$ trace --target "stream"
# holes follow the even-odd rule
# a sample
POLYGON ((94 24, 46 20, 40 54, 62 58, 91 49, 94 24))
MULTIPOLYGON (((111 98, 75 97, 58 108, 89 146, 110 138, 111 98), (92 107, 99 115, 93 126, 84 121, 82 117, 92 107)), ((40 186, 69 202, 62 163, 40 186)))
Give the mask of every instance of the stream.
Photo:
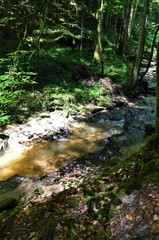
POLYGON ((12 143, 8 144, 10 145, 3 156, 1 156, 0 167, 0 180, 5 180, 15 175, 30 177, 36 178, 44 176, 45 174, 57 171, 60 168, 65 166, 69 163, 78 158, 90 152, 95 152, 101 149, 104 145, 108 137, 121 132, 122 127, 123 123, 119 121, 113 122, 114 121, 106 123, 79 123, 73 124, 70 128, 71 136, 68 138, 63 138, 56 141, 50 141, 39 139, 34 140, 31 144, 32 145, 31 149, 26 149, 20 145, 20 144, 16 146, 12 143))
POLYGON ((110 110, 104 110, 91 115, 87 119, 80 121, 65 118, 55 113, 49 113, 33 118, 26 124, 18 126, 11 125, 6 128, 4 133, 9 136, 9 147, 6 148, 5 153, 0 155, 0 200, 11 198, 24 201, 37 197, 36 192, 40 193, 40 197, 46 197, 51 196, 52 192, 58 192, 63 190, 68 183, 73 184, 78 181, 80 184, 87 175, 93 173, 97 167, 109 167, 106 159, 110 159, 114 156, 125 157, 135 151, 143 140, 145 136, 145 125, 155 123, 155 83, 154 64, 151 69, 146 77, 149 82, 149 94, 146 96, 142 95, 134 100, 126 100, 121 106, 117 106, 110 110))

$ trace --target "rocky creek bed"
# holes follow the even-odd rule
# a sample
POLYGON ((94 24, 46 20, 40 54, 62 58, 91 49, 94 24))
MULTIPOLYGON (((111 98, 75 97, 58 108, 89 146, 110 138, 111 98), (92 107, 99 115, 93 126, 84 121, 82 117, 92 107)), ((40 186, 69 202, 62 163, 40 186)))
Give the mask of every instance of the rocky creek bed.
MULTIPOLYGON (((15 213, 9 215, 10 210, 3 217, 1 223, 2 234, 0 239, 97 239, 113 239, 117 240, 138 239, 159 239, 158 234, 159 225, 158 212, 159 196, 158 186, 152 183, 145 183, 140 190, 136 190, 121 197, 117 195, 117 182, 123 181, 128 177, 130 173, 126 173, 121 170, 116 173, 112 177, 103 175, 99 178, 96 178, 97 173, 109 168, 113 165, 113 157, 120 158, 126 156, 137 149, 138 144, 142 142, 145 136, 145 125, 155 123, 155 116, 154 85, 149 91, 150 95, 146 96, 139 96, 138 99, 130 101, 123 96, 116 96, 114 99, 114 108, 110 110, 105 110, 89 115, 91 116, 66 117, 62 114, 56 112, 52 113, 43 113, 35 117, 31 118, 29 122, 23 125, 12 125, 7 127, 4 133, 9 136, 11 143, 15 141, 25 146, 28 147, 34 138, 41 138, 49 140, 57 140, 61 138, 68 138, 70 134, 69 129, 70 125, 78 121, 86 121, 94 123, 115 121, 122 122, 123 126, 121 133, 114 135, 107 139, 105 146, 97 152, 87 154, 55 172, 43 176, 37 179, 28 177, 14 176, 4 181, 0 181, 0 191, 3 203, 0 210, 8 210, 15 206, 15 213), (137 212, 136 205, 140 206, 140 212, 137 212), (10 199, 6 205, 7 199, 10 199), (154 204, 151 204, 153 198, 154 204)), ((152 84, 154 80, 153 72, 149 72, 152 84)))
MULTIPOLYGON (((12 197, 14 194, 14 190, 16 187, 15 193, 16 199, 23 195, 17 188, 20 184, 20 189, 27 187, 25 190, 30 198, 34 197, 34 191, 40 188, 45 191, 45 187, 56 184, 60 184, 63 190, 64 185, 74 185, 75 182, 82 182, 84 178, 95 171, 101 166, 108 168, 109 164, 107 160, 115 156, 119 157, 125 154, 128 156, 129 149, 133 151, 133 145, 136 150, 137 145, 143 141, 145 134, 145 126, 148 124, 154 124, 155 118, 155 104, 152 97, 151 101, 146 102, 145 97, 142 96, 141 98, 133 102, 123 102, 123 106, 115 108, 111 110, 104 110, 91 115, 84 120, 89 122, 96 123, 116 122, 123 125, 123 129, 120 134, 115 134, 107 139, 105 146, 100 150, 94 153, 89 153, 80 158, 77 159, 71 163, 55 172, 43 176, 39 178, 34 179, 27 177, 14 176, 5 181, 0 182, 0 189, 1 193, 5 188, 7 197, 10 189, 12 197), (31 185, 30 192, 26 189, 31 185)), ((69 129, 71 124, 77 123, 77 119, 67 118, 56 113, 42 113, 37 117, 31 119, 28 123, 19 125, 20 126, 14 125, 8 126, 4 133, 10 136, 9 140, 9 144, 15 143, 15 142, 25 147, 30 147, 33 140, 38 138, 56 141, 60 139, 69 138, 70 133, 69 129)), ((5 195, 3 191, 3 199, 5 195)))

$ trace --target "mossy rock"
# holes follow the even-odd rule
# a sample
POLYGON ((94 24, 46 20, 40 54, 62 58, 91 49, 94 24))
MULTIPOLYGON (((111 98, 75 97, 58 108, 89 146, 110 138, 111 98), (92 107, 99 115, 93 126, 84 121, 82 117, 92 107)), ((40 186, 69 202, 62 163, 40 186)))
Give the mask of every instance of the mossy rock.
POLYGON ((151 124, 146 124, 145 127, 145 137, 148 136, 149 136, 155 133, 156 130, 155 125, 151 124))
POLYGON ((1 200, 0 203, 0 212, 4 212, 3 211, 11 209, 15 207, 18 203, 16 199, 14 198, 6 198, 8 199, 1 200))
POLYGON ((3 133, 0 133, 0 139, 4 139, 2 140, 7 139, 9 138, 9 136, 3 133))

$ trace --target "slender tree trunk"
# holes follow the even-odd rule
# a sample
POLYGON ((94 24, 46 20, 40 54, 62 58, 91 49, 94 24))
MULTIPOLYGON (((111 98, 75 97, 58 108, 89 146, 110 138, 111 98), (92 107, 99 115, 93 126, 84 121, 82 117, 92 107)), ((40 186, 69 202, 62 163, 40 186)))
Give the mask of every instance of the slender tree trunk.
POLYGON ((159 43, 158 41, 157 52, 157 62, 156 77, 156 136, 158 140, 159 138, 159 43))
POLYGON ((139 38, 138 47, 137 49, 135 62, 133 72, 132 70, 132 75, 129 81, 129 83, 128 87, 129 91, 133 89, 137 82, 138 78, 138 77, 140 66, 141 61, 144 50, 144 46, 145 42, 146 34, 147 20, 148 16, 149 4, 149 0, 145 0, 144 2, 144 6, 143 15, 141 22, 140 34, 139 38))
POLYGON ((48 14, 48 10, 50 5, 51 0, 47 0, 46 3, 46 5, 44 7, 43 19, 41 20, 39 28, 39 35, 37 39, 36 46, 36 65, 37 79, 37 81, 39 77, 39 73, 40 57, 41 42, 40 40, 42 36, 44 29, 45 28, 48 14))
POLYGON ((152 60, 154 48, 156 40, 157 34, 159 30, 159 24, 158 27, 157 27, 155 32, 153 41, 151 49, 151 52, 148 64, 147 65, 145 72, 142 74, 139 80, 140 82, 142 80, 148 71, 149 68, 152 60))
POLYGON ((134 1, 136 0, 133 0, 131 4, 130 19, 129 18, 128 31, 128 38, 130 42, 131 38, 131 35, 134 22, 135 14, 136 16, 137 6, 138 6, 137 2, 134 1))
POLYGON ((92 0, 89 0, 89 8, 91 11, 92 8, 92 4, 93 6, 92 0))
POLYGON ((83 32, 84 18, 84 14, 82 10, 81 15, 81 33, 80 46, 80 51, 82 55, 83 47, 83 32))
POLYGON ((123 47, 123 53, 127 52, 127 49, 129 37, 128 33, 130 20, 130 16, 132 7, 132 1, 129 1, 127 4, 125 11, 124 27, 123 40, 124 40, 123 47))
POLYGON ((115 34, 117 34, 118 30, 118 15, 116 13, 115 18, 115 27, 114 25, 115 34))
POLYGON ((105 28, 108 33, 109 30, 109 26, 110 12, 110 8, 108 8, 106 12, 105 19, 105 28))
POLYGON ((100 64, 102 60, 102 40, 101 42, 102 35, 103 19, 103 0, 101 0, 100 3, 100 7, 97 14, 97 22, 98 20, 97 27, 97 33, 96 42, 94 54, 94 62, 98 64, 100 64))
POLYGON ((119 31, 117 40, 116 45, 117 53, 121 55, 125 53, 127 47, 128 37, 128 30, 130 19, 130 15, 131 11, 132 3, 128 1, 125 6, 124 12, 121 20, 121 25, 119 31))

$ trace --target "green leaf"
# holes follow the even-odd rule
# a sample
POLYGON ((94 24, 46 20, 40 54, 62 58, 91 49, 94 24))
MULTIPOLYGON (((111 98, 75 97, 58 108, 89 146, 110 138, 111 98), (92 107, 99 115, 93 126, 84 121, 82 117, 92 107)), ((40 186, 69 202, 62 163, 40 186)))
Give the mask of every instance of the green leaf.
POLYGON ((98 181, 100 184, 104 184, 106 182, 103 180, 98 180, 98 181))
POLYGON ((74 229, 76 228, 71 228, 71 231, 74 236, 76 236, 78 234, 76 230, 74 229))

